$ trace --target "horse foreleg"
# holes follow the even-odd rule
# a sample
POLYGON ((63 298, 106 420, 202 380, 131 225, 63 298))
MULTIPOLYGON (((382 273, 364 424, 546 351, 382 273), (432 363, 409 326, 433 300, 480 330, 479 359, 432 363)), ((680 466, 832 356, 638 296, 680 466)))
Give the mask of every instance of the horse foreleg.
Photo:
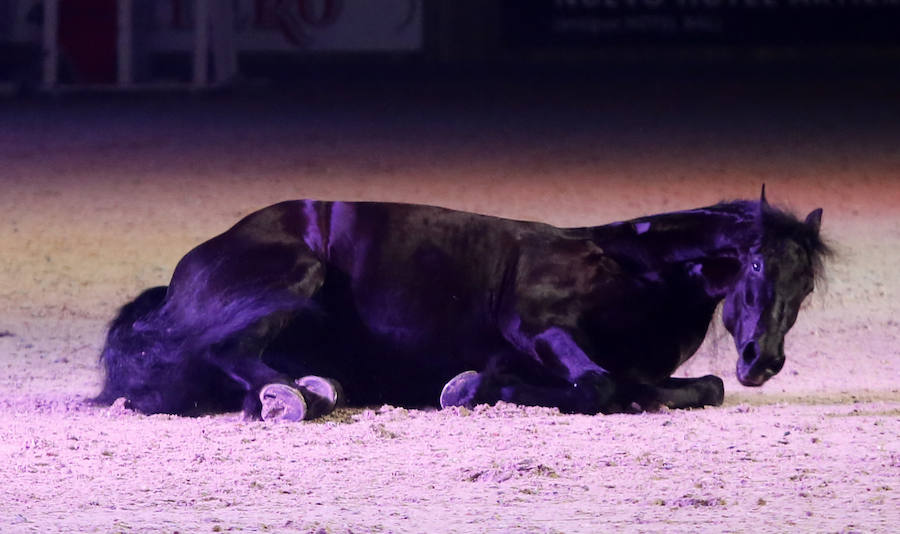
POLYGON ((562 413, 580 413, 584 414, 609 413, 622 410, 612 402, 615 385, 603 375, 598 375, 596 380, 585 381, 574 384, 556 385, 536 385, 528 383, 514 375, 506 374, 500 375, 488 372, 467 371, 451 379, 443 388, 440 399, 441 407, 459 406, 472 407, 478 404, 494 404, 499 401, 529 406, 557 407, 562 413))
POLYGON ((656 411, 664 406, 671 409, 684 409, 721 405, 724 398, 724 387, 721 379, 712 375, 696 378, 670 378, 658 386, 618 383, 604 375, 596 375, 593 379, 562 386, 546 386, 529 384, 512 375, 497 375, 487 372, 467 371, 451 379, 445 386, 441 394, 441 407, 460 406, 472 407, 478 404, 492 404, 502 401, 523 405, 555 407, 564 413, 596 414, 629 413, 644 411, 656 411))
POLYGON ((673 409, 687 409, 722 405, 724 398, 724 387, 723 382, 719 377, 712 375, 708 375, 698 378, 670 378, 659 385, 654 386, 646 385, 631 385, 621 388, 623 401, 634 409, 649 411, 655 411, 664 406, 673 409))

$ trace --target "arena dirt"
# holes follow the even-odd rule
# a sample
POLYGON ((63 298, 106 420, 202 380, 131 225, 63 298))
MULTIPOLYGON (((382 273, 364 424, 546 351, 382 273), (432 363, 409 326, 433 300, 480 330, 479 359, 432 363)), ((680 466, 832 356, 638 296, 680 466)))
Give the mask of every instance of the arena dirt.
POLYGON ((302 94, 188 97, 77 98, 0 103, 0 532, 892 532, 900 522, 900 303, 900 115, 890 91, 868 85, 852 101, 833 91, 798 97, 781 85, 723 86, 699 95, 683 81, 680 86, 551 96, 517 88, 511 100, 499 89, 442 88, 437 98, 375 85, 365 99, 321 89, 302 94), (97 364, 105 326, 117 307, 144 287, 166 283, 176 262, 189 248, 224 230, 244 214, 278 200, 307 197, 421 202, 564 225, 589 225, 757 195, 764 181, 771 201, 804 213, 822 206, 824 232, 837 251, 824 284, 812 295, 786 342, 787 362, 782 372, 759 390, 743 389, 734 378, 735 348, 721 324, 713 327, 705 345, 680 374, 717 373, 726 380, 726 405, 704 410, 588 417, 509 405, 435 411, 386 406, 341 410, 320 421, 292 424, 244 422, 237 413, 197 418, 136 415, 124 407, 92 408, 82 401, 98 391, 102 376, 97 364))

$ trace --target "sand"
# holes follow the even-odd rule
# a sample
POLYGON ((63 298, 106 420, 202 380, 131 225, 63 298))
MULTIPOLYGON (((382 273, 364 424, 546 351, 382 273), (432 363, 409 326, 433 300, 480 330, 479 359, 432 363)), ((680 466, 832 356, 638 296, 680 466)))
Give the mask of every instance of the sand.
POLYGON ((689 80, 658 80, 648 83, 563 85, 527 80, 473 86, 464 82, 325 84, 207 96, 68 97, 0 103, 0 532, 894 532, 900 521, 900 268, 900 116, 895 87, 872 81, 834 83, 720 80, 698 87, 689 80), (98 392, 102 377, 97 361, 106 323, 121 304, 145 287, 165 283, 182 254, 257 208, 289 198, 360 199, 420 202, 563 225, 589 225, 757 195, 764 181, 771 202, 805 213, 824 207, 823 231, 838 253, 828 267, 827 282, 812 295, 787 339, 784 371, 760 389, 742 388, 734 377, 735 352, 729 334, 718 324, 681 376, 717 373, 727 382, 723 407, 636 415, 578 416, 505 404, 474 409, 416 410, 388 406, 341 410, 323 420, 293 424, 243 422, 237 413, 190 419, 87 406, 83 400, 98 392))

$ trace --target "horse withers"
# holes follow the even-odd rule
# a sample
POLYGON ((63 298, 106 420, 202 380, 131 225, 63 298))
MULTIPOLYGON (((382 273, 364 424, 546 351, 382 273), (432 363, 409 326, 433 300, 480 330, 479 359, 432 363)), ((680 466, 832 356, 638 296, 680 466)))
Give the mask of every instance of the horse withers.
POLYGON ((698 349, 721 301, 723 323, 734 339, 738 354, 736 376, 745 386, 759 386, 779 372, 784 362, 784 339, 814 283, 829 250, 820 238, 821 208, 801 220, 768 204, 764 191, 760 201, 737 201, 594 227, 564 228, 418 205, 366 202, 287 201, 251 213, 226 232, 194 248, 177 264, 169 286, 149 289, 123 308, 112 322, 101 358, 107 375, 97 402, 110 403, 122 396, 138 412, 192 415, 242 409, 247 417, 271 420, 301 420, 326 414, 343 400, 354 405, 467 406, 498 401, 556 407, 564 412, 594 414, 669 407, 688 408, 722 404, 725 389, 719 377, 672 378, 672 373, 698 349))

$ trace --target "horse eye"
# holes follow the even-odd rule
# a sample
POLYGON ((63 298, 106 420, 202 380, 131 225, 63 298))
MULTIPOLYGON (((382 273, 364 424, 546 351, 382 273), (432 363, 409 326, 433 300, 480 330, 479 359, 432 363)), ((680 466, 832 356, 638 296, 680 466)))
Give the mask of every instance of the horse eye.
POLYGON ((751 265, 753 270, 758 273, 761 269, 761 264, 758 262, 753 262, 751 265))

